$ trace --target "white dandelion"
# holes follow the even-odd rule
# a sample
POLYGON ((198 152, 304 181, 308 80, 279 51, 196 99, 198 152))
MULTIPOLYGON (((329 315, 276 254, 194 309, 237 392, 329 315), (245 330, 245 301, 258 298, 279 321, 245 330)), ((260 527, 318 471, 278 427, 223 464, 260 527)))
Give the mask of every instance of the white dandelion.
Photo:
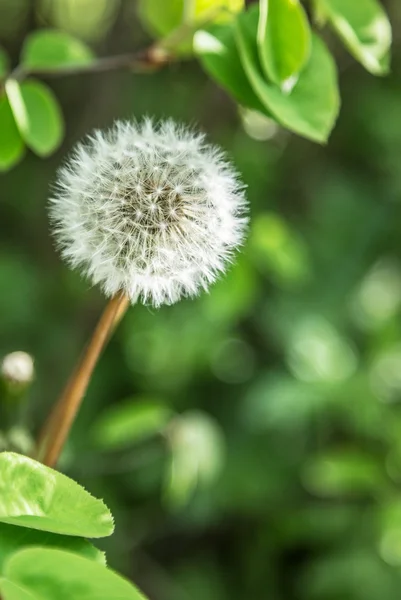
POLYGON ((57 242, 65 259, 74 267, 81 268, 93 283, 101 285, 108 297, 122 291, 133 303, 139 298, 156 306, 173 303, 184 296, 197 294, 202 288, 206 290, 232 259, 234 251, 242 242, 246 225, 244 188, 236 172, 219 149, 205 142, 204 137, 168 120, 158 125, 147 119, 140 123, 117 122, 108 132, 96 131, 88 140, 77 147, 71 159, 61 170, 55 196, 51 199, 51 217, 57 242))

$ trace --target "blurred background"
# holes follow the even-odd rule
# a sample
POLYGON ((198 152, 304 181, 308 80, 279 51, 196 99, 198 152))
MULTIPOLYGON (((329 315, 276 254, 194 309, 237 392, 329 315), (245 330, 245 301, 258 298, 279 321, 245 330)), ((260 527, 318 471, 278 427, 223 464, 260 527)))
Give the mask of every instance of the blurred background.
MULTIPOLYGON (((64 77, 48 81, 63 106, 67 136, 61 149, 46 161, 29 153, 15 169, 0 176, 0 355, 21 349, 34 357, 36 376, 22 407, 24 423, 35 433, 57 396, 106 302, 102 294, 61 263, 48 232, 47 202, 57 169, 75 142, 93 128, 110 126, 114 119, 150 115, 174 118, 200 127, 211 140, 222 145, 244 176, 251 208, 251 224, 247 244, 227 276, 200 298, 157 310, 132 306, 98 366, 60 467, 108 504, 116 519, 116 534, 98 544, 107 551, 109 565, 133 579, 152 600, 398 600, 401 580, 401 6, 398 0, 386 1, 395 36, 392 74, 385 79, 373 78, 328 37, 339 63, 343 109, 328 147, 318 146, 289 134, 259 115, 242 111, 204 75, 195 60, 172 65, 157 73, 138 75, 126 71, 64 77)), ((0 0, 0 42, 16 60, 27 32, 43 26, 59 27, 88 42, 100 57, 146 47, 150 40, 138 21, 136 0, 0 0)), ((12 431, 16 448, 28 442, 20 423, 12 431)))

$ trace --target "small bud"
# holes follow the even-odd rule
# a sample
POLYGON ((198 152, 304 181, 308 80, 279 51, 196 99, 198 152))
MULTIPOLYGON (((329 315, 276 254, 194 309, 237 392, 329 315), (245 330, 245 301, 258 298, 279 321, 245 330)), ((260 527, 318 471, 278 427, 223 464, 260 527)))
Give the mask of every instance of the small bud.
POLYGON ((21 351, 17 351, 6 355, 2 362, 0 371, 2 377, 7 384, 25 386, 32 382, 34 375, 34 363, 32 358, 28 353, 21 351))

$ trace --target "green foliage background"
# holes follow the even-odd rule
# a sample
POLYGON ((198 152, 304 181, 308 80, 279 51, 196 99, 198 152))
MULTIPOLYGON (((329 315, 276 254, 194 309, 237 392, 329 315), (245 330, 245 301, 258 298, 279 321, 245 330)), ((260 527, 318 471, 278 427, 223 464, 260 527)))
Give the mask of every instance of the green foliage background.
MULTIPOLYGON (((63 470, 109 504, 116 520, 116 534, 97 545, 107 551, 108 564, 131 577, 152 600, 239 600, 251 598, 278 600, 397 600, 401 583, 401 168, 401 9, 398 0, 386 1, 395 37, 391 75, 377 80, 355 63, 331 36, 327 39, 338 59, 343 108, 328 147, 315 146, 247 113, 239 113, 234 103, 191 61, 149 75, 113 72, 48 80, 66 115, 66 139, 56 154, 45 160, 30 154, 0 180, 0 352, 24 349, 35 357, 36 377, 24 407, 25 424, 36 431, 63 384, 105 302, 100 293, 61 263, 49 236, 46 204, 57 167, 74 142, 93 128, 108 126, 115 119, 148 114, 198 124, 211 139, 225 147, 247 183, 252 222, 247 245, 230 273, 205 296, 156 311, 142 307, 131 308, 100 363, 64 456, 63 470)), ((149 42, 136 17, 135 2, 85 0, 85 11, 74 2, 39 2, 0 0, 0 40, 16 61, 25 34, 39 25, 57 26, 90 42, 98 55, 109 55, 142 47, 149 42)))

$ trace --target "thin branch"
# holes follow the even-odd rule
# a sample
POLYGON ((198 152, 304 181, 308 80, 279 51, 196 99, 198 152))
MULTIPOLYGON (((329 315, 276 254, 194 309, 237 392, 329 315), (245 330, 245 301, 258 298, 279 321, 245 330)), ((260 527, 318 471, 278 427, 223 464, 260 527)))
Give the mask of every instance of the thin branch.
POLYGON ((128 307, 130 301, 123 293, 119 293, 109 301, 89 343, 75 369, 64 391, 46 421, 38 441, 38 454, 37 458, 47 465, 53 467, 57 462, 83 399, 93 372, 101 353, 112 333, 128 307))
POLYGON ((151 46, 150 48, 134 53, 100 58, 92 62, 86 64, 78 65, 37 68, 29 68, 19 65, 12 71, 9 77, 17 81, 21 81, 30 76, 36 76, 53 77, 96 73, 122 69, 128 69, 132 71, 141 72, 152 71, 162 67, 171 60, 171 56, 166 52, 156 46, 151 46))

